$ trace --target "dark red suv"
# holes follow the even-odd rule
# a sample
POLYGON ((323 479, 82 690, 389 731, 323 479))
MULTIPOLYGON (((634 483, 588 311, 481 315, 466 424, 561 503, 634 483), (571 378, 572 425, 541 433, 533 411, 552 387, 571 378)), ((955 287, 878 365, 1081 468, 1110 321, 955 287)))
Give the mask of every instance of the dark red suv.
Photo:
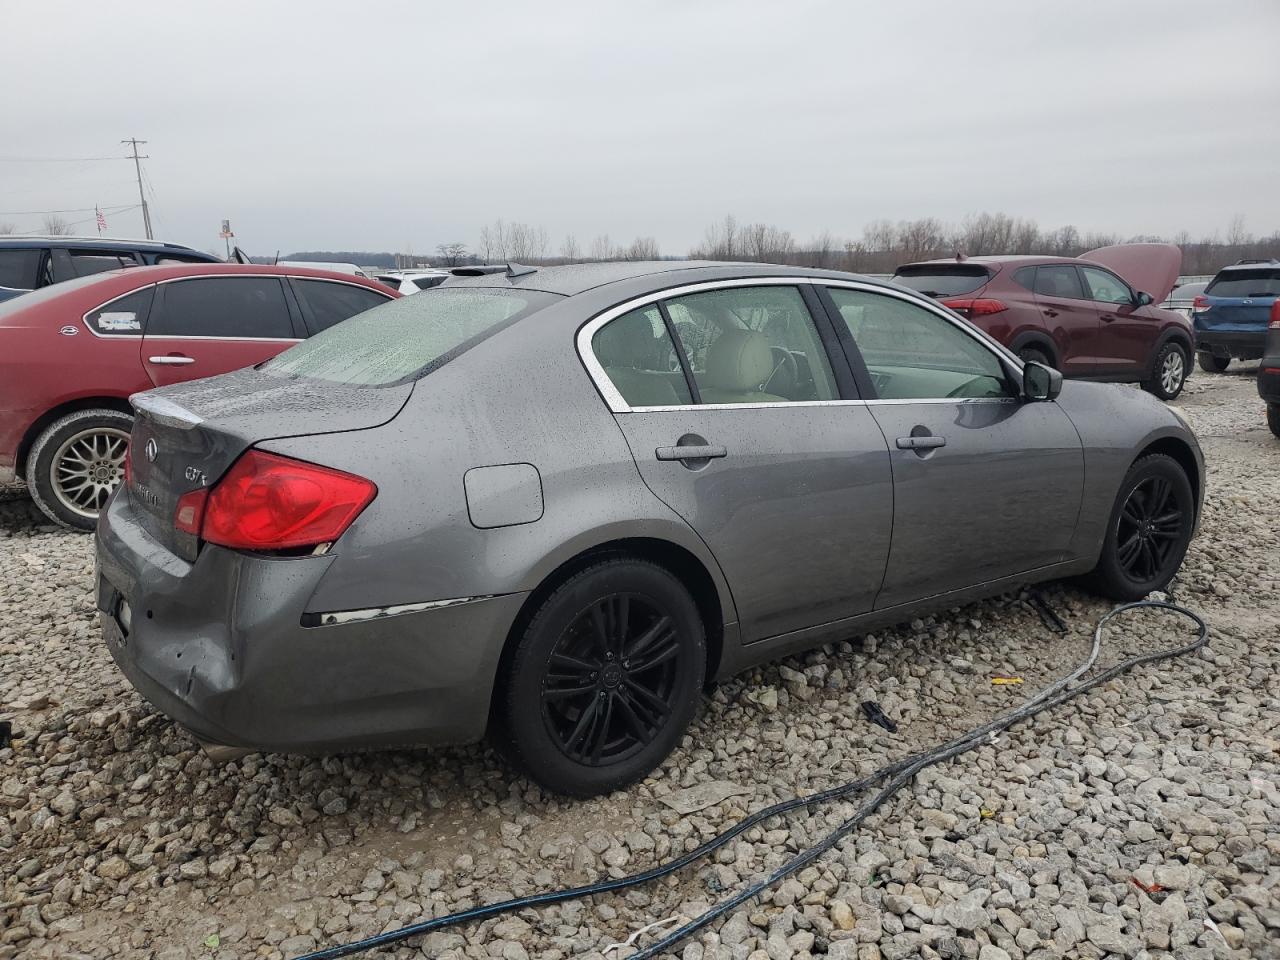
POLYGON ((208 263, 134 268, 103 273, 42 288, 0 303, 0 483, 24 477, 34 501, 55 521, 82 529, 93 529, 99 511, 121 479, 132 420, 128 396, 153 387, 222 373, 261 362, 324 328, 400 296, 381 284, 351 275, 305 268, 208 263))
POLYGON ((1181 255, 1177 247, 1163 244, 1126 244, 1093 251, 1078 258, 1035 256, 978 257, 918 262, 898 267, 894 281, 939 299, 1027 360, 1049 364, 1072 378, 1138 383, 1163 400, 1172 400, 1181 392, 1195 348, 1191 325, 1183 315, 1154 306, 1165 299, 1176 281, 1181 255))

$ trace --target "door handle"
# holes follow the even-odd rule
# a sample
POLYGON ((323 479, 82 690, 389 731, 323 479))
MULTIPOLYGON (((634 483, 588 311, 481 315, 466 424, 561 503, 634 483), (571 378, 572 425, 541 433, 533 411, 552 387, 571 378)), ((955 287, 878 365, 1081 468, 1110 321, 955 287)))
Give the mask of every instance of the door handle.
POLYGON ((665 446, 656 448, 655 455, 658 460, 667 461, 701 460, 723 458, 727 456, 727 451, 725 447, 720 445, 679 445, 675 446, 665 446))
POLYGON ((1117 317, 1113 314, 1109 314, 1105 313, 1100 316, 1101 321, 1108 323, 1114 321, 1117 317))
POLYGON ((1047 308, 1043 311, 1045 316, 1051 318, 1055 317, 1059 315, 1059 311, 1055 310, 1051 308, 1047 308))
POLYGON ((148 358, 150 363, 161 365, 187 365, 195 362, 194 358, 180 355, 163 355, 161 356, 152 356, 148 358))
POLYGON ((895 442, 898 449, 909 450, 921 450, 939 448, 945 446, 947 441, 945 437, 930 435, 923 436, 909 436, 897 438, 895 442))

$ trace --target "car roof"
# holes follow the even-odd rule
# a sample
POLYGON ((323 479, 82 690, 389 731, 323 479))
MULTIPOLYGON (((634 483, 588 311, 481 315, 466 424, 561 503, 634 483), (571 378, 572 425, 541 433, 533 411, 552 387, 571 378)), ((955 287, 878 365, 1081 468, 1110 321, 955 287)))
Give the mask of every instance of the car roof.
POLYGON ((1224 266, 1218 270, 1219 274, 1227 272, 1264 269, 1272 269, 1280 267, 1280 260, 1273 258, 1269 259, 1261 259, 1248 262, 1241 262, 1224 266))
POLYGON ((450 282, 447 289, 482 288, 532 289, 567 296, 573 296, 610 284, 626 281, 638 281, 637 286, 642 286, 645 279, 653 280, 647 286, 656 289, 705 280, 739 277, 768 276, 852 279, 887 287, 886 282, 849 273, 811 268, 749 262, 726 262, 699 260, 668 261, 621 261, 573 264, 533 268, 513 265, 518 272, 515 276, 502 272, 473 277, 459 277, 450 282))
POLYGON ((8 234, 0 237, 0 248, 27 247, 34 245, 44 245, 78 249, 115 248, 122 246, 135 247, 141 249, 170 250, 187 252, 207 256, 211 255, 189 246, 164 241, 111 237, 80 237, 30 234, 26 235, 8 234))
POLYGON ((964 259, 950 258, 939 258, 902 264, 898 269, 910 267, 945 265, 963 265, 969 263, 984 265, 1018 264, 1022 265, 1035 264, 1078 263, 1080 258, 1046 255, 991 255, 966 257, 964 259))

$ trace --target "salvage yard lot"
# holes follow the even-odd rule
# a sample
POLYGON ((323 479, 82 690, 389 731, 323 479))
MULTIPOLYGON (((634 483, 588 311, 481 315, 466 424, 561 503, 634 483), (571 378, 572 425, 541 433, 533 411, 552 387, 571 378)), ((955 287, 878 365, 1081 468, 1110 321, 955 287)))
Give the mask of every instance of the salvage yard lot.
MULTIPOLYGON (((1044 591, 1070 629, 1065 640, 1048 629, 1024 595, 1010 595, 749 672, 713 689, 687 739, 653 778, 599 801, 560 802, 510 774, 485 747, 314 758, 255 756, 217 767, 124 681, 101 643, 93 603, 92 539, 49 527, 28 499, 0 502, 0 717, 13 720, 15 743, 0 752, 0 956, 286 957, 492 900, 633 872, 692 848, 751 809, 850 779, 963 732, 1013 705, 1081 660, 1107 604, 1067 584, 1044 591), (731 785, 734 796, 685 815, 662 801, 708 782, 731 785), (874 699, 899 724, 896 734, 866 722, 859 704, 874 699), (1023 684, 993 685, 995 675, 1019 675, 1023 684)), ((1200 656, 1142 668, 1002 736, 990 745, 928 771, 817 864, 682 948, 683 958, 853 958, 1280 957, 1280 445, 1265 427, 1250 364, 1223 374, 1196 374, 1179 403, 1200 436, 1209 468, 1205 516, 1173 592, 1211 624, 1210 648, 1200 656)), ((707 862, 650 887, 441 932, 398 953, 502 958, 594 956, 649 923, 681 914, 688 918, 848 818, 855 805, 840 802, 750 831, 707 862)), ((1145 613, 1131 616, 1105 637, 1104 662, 1190 640, 1184 621, 1145 613)))

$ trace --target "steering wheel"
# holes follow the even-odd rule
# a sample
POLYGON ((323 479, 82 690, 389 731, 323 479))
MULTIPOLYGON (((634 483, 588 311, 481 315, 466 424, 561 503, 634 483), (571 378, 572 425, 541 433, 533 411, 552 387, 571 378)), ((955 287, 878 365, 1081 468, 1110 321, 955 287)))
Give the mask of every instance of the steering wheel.
POLYGON ((774 361, 774 367, 770 375, 761 386, 761 392, 774 394, 789 397, 798 383, 799 377, 798 364, 793 354, 785 348, 774 346, 771 349, 774 361), (773 388, 776 379, 778 383, 777 389, 773 388))

